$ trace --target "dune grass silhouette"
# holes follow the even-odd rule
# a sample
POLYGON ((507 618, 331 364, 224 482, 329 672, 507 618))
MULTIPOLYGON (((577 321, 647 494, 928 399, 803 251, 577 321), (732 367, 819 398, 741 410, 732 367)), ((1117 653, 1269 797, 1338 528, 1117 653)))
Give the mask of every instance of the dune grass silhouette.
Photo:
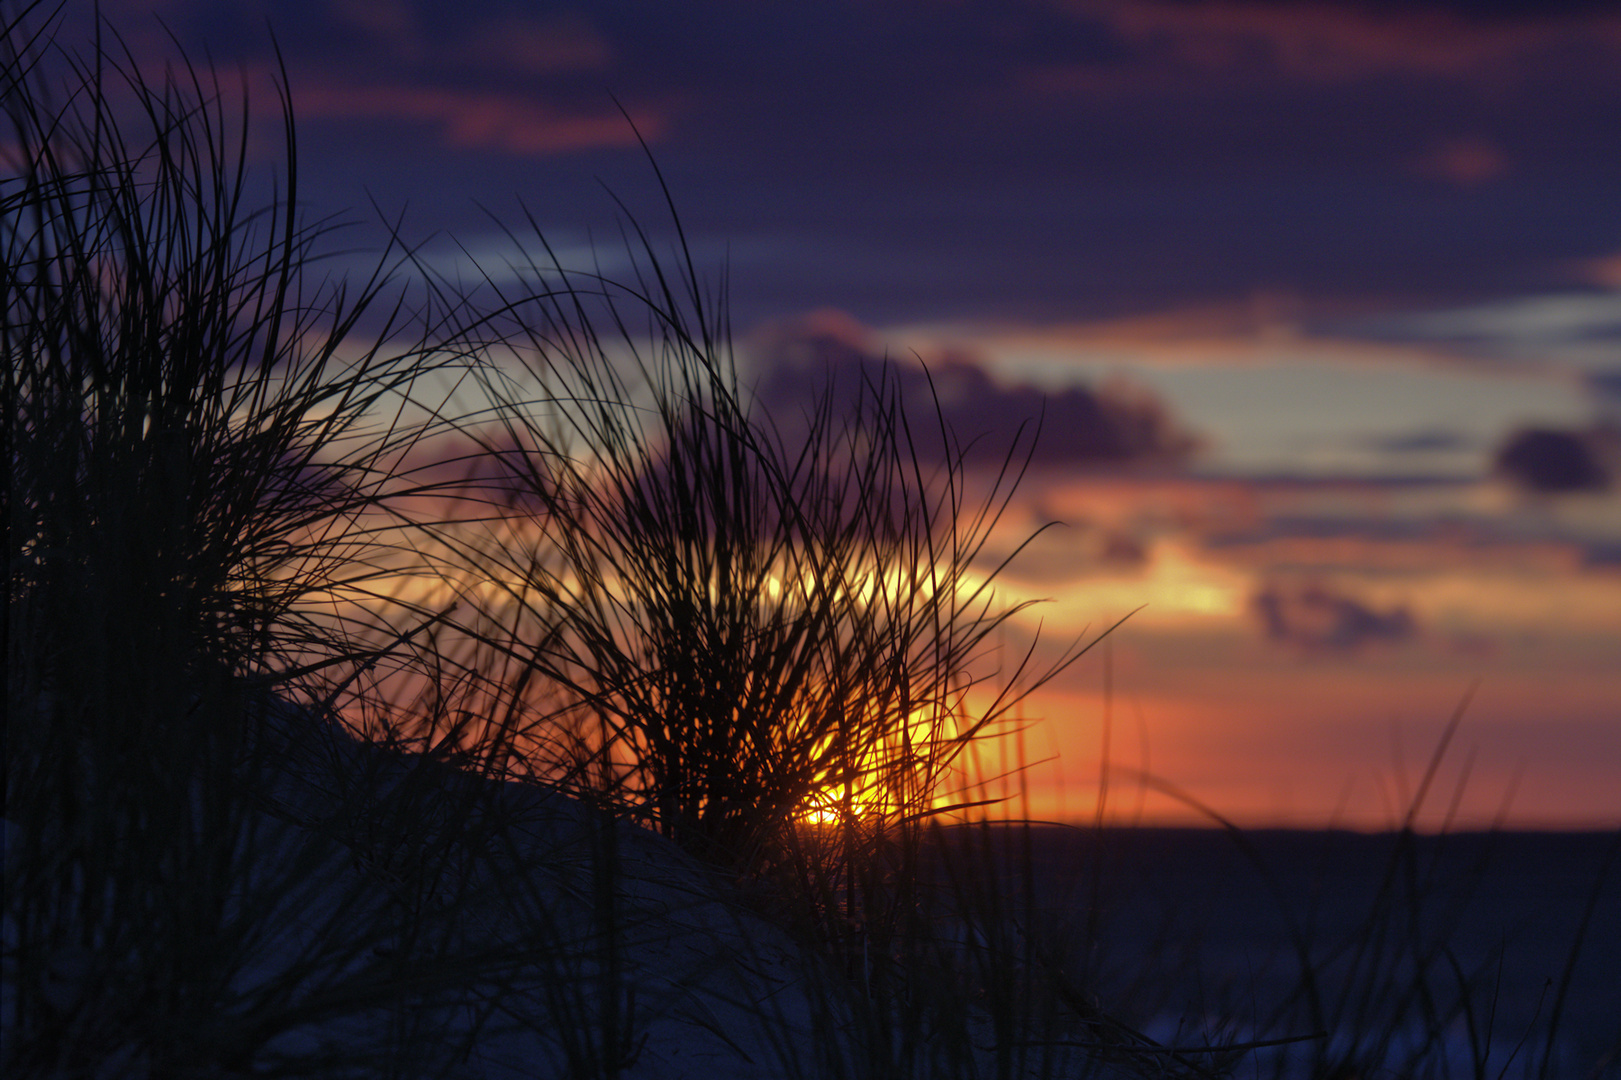
MULTIPOLYGON (((359 285, 323 273, 331 226, 299 219, 295 121, 281 91, 281 175, 269 186, 250 174, 247 124, 213 72, 186 64, 148 81, 112 31, 86 56, 55 44, 50 11, 33 3, 4 16, 5 163, 0 176, 0 352, 4 353, 5 526, 4 955, 0 1056, 7 1076, 1205 1076, 1243 1067, 1285 1075, 1574 1075, 1555 1006, 1508 1051, 1479 1032, 1491 991, 1427 938, 1423 961, 1333 968, 1302 946, 1301 1010, 1212 1018, 1194 1038, 1158 1043, 1093 996, 1094 923, 1040 901, 1042 830, 1018 819, 1017 791, 976 770, 979 749, 1018 729, 1014 706, 1091 644, 998 662, 992 644, 1021 608, 1000 602, 994 585, 1020 545, 991 543, 1028 460, 1032 429, 983 462, 948 429, 916 433, 895 384, 879 379, 808 399, 792 440, 751 402, 732 359, 723 293, 706 289, 683 244, 668 255, 630 219, 632 273, 617 279, 562 269, 530 220, 527 271, 465 284, 434 277, 397 234, 359 285), (1460 1067, 1446 1034, 1462 1023, 1473 1055, 1460 1067)), ((1422 896, 1385 890, 1379 911, 1416 920, 1422 896)))

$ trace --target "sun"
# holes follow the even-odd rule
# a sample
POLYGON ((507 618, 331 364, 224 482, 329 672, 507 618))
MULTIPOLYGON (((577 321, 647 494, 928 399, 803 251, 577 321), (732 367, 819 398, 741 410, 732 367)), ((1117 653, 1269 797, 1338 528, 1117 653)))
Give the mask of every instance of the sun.
POLYGON ((844 784, 811 792, 794 816, 800 823, 821 827, 828 827, 850 822, 869 822, 883 816, 885 801, 875 784, 846 791, 844 784))

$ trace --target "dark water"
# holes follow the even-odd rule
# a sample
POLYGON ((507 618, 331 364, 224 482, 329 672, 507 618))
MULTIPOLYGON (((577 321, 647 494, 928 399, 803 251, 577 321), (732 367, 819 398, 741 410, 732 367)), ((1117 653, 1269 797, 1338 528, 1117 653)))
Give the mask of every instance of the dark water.
MULTIPOLYGON (((1230 834, 1201 830, 1049 830, 1005 838, 1006 845, 1031 844, 1038 909, 1063 942, 1068 965, 1106 1008, 1162 1042, 1191 1045, 1304 1035, 1320 1026, 1332 1053, 1378 1063, 1363 1075, 1520 1076, 1552 1055, 1551 1076, 1621 1076, 1621 870, 1615 834, 1460 834, 1438 837, 1287 831, 1230 834)), ((1249 1054, 1234 1075, 1310 1075, 1317 1043, 1249 1054)))

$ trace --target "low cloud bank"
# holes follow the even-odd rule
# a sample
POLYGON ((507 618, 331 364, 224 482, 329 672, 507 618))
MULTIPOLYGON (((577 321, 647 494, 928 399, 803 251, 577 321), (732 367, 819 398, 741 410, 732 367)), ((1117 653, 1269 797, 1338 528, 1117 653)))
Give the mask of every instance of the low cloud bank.
POLYGON ((1400 605, 1382 610, 1321 582, 1308 582, 1297 586, 1267 585, 1251 598, 1251 607, 1269 639, 1313 650, 1341 651, 1354 650, 1377 642, 1396 643, 1406 641, 1416 633, 1416 623, 1407 607, 1400 605))
POLYGON ((1150 390, 1120 382, 1097 387, 1073 386, 1050 393, 1028 384, 1004 384, 990 377, 979 358, 964 351, 943 351, 925 358, 924 366, 887 356, 873 344, 870 332, 842 313, 820 312, 763 326, 743 343, 759 376, 754 388, 760 402, 786 431, 830 381, 840 402, 854 402, 864 381, 888 378, 897 384, 921 452, 942 453, 938 437, 931 401, 938 399, 941 414, 963 445, 982 438, 1000 452, 1024 425, 1042 424, 1036 465, 1070 467, 1176 466, 1185 462, 1200 446, 1150 390))

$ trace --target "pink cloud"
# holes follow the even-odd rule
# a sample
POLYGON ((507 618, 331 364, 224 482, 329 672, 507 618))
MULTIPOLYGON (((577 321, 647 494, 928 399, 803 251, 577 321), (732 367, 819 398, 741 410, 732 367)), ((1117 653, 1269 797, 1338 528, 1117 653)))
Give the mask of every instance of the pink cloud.
POLYGON ((1580 15, 1486 21, 1431 8, 1372 7, 1322 1, 1287 4, 1237 0, 1191 3, 1166 0, 1069 0, 1061 5, 1080 17, 1102 21, 1124 42, 1143 53, 1149 64, 1046 67, 1029 72, 1028 86, 1051 93, 1078 93, 1163 85, 1169 72, 1242 78, 1252 74, 1281 73, 1308 82, 1334 82, 1396 72, 1449 77, 1475 76, 1488 71, 1500 75, 1503 64, 1525 60, 1545 51, 1573 45, 1621 51, 1621 19, 1580 15))
POLYGON ((329 0, 329 12, 334 19, 363 32, 376 41, 389 43, 398 53, 414 53, 420 51, 421 39, 420 28, 413 9, 403 0, 329 0))
POLYGON ((613 58, 612 46, 596 29, 579 17, 563 16, 544 20, 510 17, 488 21, 475 27, 455 53, 464 64, 487 68, 493 66, 511 74, 534 77, 601 70, 609 67, 613 58))
POLYGON ((604 111, 589 114, 565 112, 521 95, 484 91, 396 85, 351 86, 317 78, 304 78, 295 83, 295 108, 304 118, 390 120, 423 123, 436 127, 447 145, 460 148, 496 149, 524 156, 541 156, 590 148, 635 146, 637 129, 646 138, 655 139, 663 129, 663 117, 648 111, 631 108, 631 124, 616 112, 604 111))
POLYGON ((1489 141, 1475 138, 1458 138, 1444 141, 1433 147, 1413 163, 1414 169, 1422 175, 1441 180, 1462 188, 1474 187, 1494 180, 1506 173, 1510 167, 1509 160, 1501 148, 1489 141))
POLYGON ((331 16, 369 39, 373 52, 386 55, 397 61, 445 70, 451 67, 521 77, 549 76, 606 69, 614 58, 611 45, 584 17, 572 13, 535 17, 511 14, 482 20, 464 19, 447 41, 425 31, 411 6, 398 0, 331 0, 331 16))

